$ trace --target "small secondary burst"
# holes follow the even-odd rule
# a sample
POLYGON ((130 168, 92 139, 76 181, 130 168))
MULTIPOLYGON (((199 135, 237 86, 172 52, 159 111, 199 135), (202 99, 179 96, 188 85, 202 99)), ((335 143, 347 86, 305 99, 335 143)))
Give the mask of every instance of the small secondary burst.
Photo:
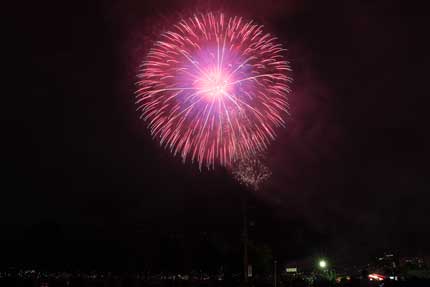
POLYGON ((251 21, 247 22, 239 17, 227 17, 222 13, 206 13, 183 19, 173 26, 171 30, 162 34, 160 40, 156 42, 150 50, 140 69, 136 102, 142 118, 146 121, 153 137, 159 140, 161 145, 169 148, 173 154, 180 154, 184 161, 189 159, 209 168, 217 164, 230 167, 234 161, 265 150, 276 135, 275 129, 284 125, 288 110, 287 95, 290 91, 290 67, 283 55, 285 51, 274 36, 263 32, 263 27, 251 21))

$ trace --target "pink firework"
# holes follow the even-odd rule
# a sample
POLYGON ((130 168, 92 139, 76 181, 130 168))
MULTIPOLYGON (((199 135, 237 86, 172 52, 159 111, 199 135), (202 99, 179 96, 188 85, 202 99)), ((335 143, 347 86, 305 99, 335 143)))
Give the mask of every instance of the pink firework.
POLYGON ((221 13, 206 13, 181 20, 168 31, 161 35, 161 39, 154 44, 141 66, 139 77, 136 102, 142 118, 146 121, 153 137, 159 140, 161 145, 169 148, 174 155, 180 154, 184 161, 188 159, 198 162, 199 166, 205 165, 209 168, 217 164, 228 166, 234 161, 265 150, 276 135, 275 129, 284 125, 288 111, 287 96, 291 79, 288 75, 291 70, 283 55, 285 51, 272 35, 263 32, 263 27, 238 17, 227 17, 221 13))

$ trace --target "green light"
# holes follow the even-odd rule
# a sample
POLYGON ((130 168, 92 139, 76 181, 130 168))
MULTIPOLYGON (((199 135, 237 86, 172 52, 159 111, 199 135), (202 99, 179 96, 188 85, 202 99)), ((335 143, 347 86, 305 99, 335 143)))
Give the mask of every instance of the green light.
POLYGON ((327 266, 327 262, 324 260, 320 260, 319 262, 319 266, 322 268, 326 268, 327 266))

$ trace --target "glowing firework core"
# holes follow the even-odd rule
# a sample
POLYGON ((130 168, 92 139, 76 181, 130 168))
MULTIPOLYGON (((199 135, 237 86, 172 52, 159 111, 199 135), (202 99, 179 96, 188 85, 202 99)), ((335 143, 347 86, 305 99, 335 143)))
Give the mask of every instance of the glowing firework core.
POLYGON ((229 84, 228 79, 223 73, 223 71, 215 71, 207 73, 207 77, 205 76, 198 80, 197 90, 204 96, 205 96, 210 100, 216 100, 221 97, 224 97, 229 91, 229 84))
POLYGON ((160 141, 161 145, 169 148, 173 154, 180 154, 184 161, 189 158, 209 167, 217 163, 228 167, 234 161, 254 153, 264 151, 276 135, 275 128, 284 125, 284 119, 287 114, 287 101, 288 85, 291 79, 287 74, 290 70, 287 62, 282 58, 284 50, 272 35, 263 33, 262 27, 237 17, 229 18, 222 14, 206 13, 181 20, 168 31, 164 33, 149 52, 146 59, 142 64, 138 83, 137 100, 138 110, 142 112, 142 118, 147 122, 152 135, 160 141))

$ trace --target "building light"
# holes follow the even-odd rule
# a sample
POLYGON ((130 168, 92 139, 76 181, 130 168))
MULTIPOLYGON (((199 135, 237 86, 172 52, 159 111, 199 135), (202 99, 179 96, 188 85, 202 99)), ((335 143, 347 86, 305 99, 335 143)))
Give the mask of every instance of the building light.
POLYGON ((373 273, 374 274, 369 274, 368 276, 370 280, 383 281, 385 278, 385 276, 379 274, 373 273))

